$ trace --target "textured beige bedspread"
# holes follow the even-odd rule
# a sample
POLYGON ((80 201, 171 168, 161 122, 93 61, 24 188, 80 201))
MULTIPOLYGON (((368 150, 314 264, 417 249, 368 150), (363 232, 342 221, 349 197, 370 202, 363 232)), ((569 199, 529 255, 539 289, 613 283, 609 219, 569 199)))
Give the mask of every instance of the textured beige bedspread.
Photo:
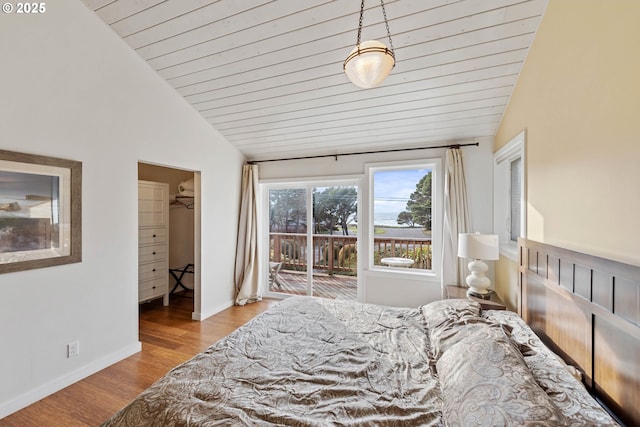
POLYGON ((305 426, 316 425, 441 425, 441 394, 428 359, 429 339, 420 309, 400 309, 340 301, 323 300, 305 297, 294 297, 281 302, 191 360, 175 368, 102 426, 160 426, 287 425, 305 426))

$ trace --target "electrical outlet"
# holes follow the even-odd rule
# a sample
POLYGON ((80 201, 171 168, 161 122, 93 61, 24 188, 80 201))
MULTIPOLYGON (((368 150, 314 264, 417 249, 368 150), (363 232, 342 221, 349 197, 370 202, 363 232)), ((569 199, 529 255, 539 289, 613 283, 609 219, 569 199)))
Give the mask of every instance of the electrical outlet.
POLYGON ((72 342, 67 345, 67 357, 70 358, 78 355, 80 351, 79 342, 78 340, 72 342))

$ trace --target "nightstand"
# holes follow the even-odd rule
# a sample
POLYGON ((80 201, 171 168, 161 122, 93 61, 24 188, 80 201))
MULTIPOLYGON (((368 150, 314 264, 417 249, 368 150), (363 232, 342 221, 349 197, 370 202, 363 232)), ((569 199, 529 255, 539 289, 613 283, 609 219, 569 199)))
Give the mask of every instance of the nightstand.
POLYGON ((447 285, 446 289, 447 291, 447 299, 469 299, 478 302, 483 310, 506 310, 506 307, 500 299, 495 292, 492 291, 490 299, 484 299, 473 297, 467 297, 466 293, 468 288, 459 287, 454 285, 447 285))

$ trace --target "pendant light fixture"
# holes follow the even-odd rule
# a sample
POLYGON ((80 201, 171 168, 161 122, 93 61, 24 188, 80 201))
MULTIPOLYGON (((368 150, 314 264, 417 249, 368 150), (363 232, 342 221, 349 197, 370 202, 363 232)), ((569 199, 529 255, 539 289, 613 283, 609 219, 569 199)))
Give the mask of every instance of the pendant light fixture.
POLYGON ((365 41, 361 43, 361 35, 363 22, 364 0, 362 0, 357 35, 357 43, 355 48, 351 52, 344 62, 343 67, 346 74, 352 83, 361 88, 371 88, 379 85, 389 74, 391 70, 395 65, 395 56, 385 9, 383 0, 380 0, 383 15, 389 41, 389 48, 379 41, 373 40, 365 41))

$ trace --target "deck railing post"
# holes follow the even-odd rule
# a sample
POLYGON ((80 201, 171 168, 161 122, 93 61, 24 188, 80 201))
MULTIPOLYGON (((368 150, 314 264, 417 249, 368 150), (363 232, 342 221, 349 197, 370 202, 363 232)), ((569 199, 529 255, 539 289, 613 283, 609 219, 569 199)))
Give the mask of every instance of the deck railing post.
POLYGON ((335 252, 333 236, 331 235, 330 235, 327 241, 327 270, 329 275, 333 275, 334 261, 334 256, 335 252))
POLYGON ((281 236, 278 234, 272 234, 274 243, 273 244, 274 252, 273 257, 273 261, 276 262, 280 262, 281 260, 281 236))

